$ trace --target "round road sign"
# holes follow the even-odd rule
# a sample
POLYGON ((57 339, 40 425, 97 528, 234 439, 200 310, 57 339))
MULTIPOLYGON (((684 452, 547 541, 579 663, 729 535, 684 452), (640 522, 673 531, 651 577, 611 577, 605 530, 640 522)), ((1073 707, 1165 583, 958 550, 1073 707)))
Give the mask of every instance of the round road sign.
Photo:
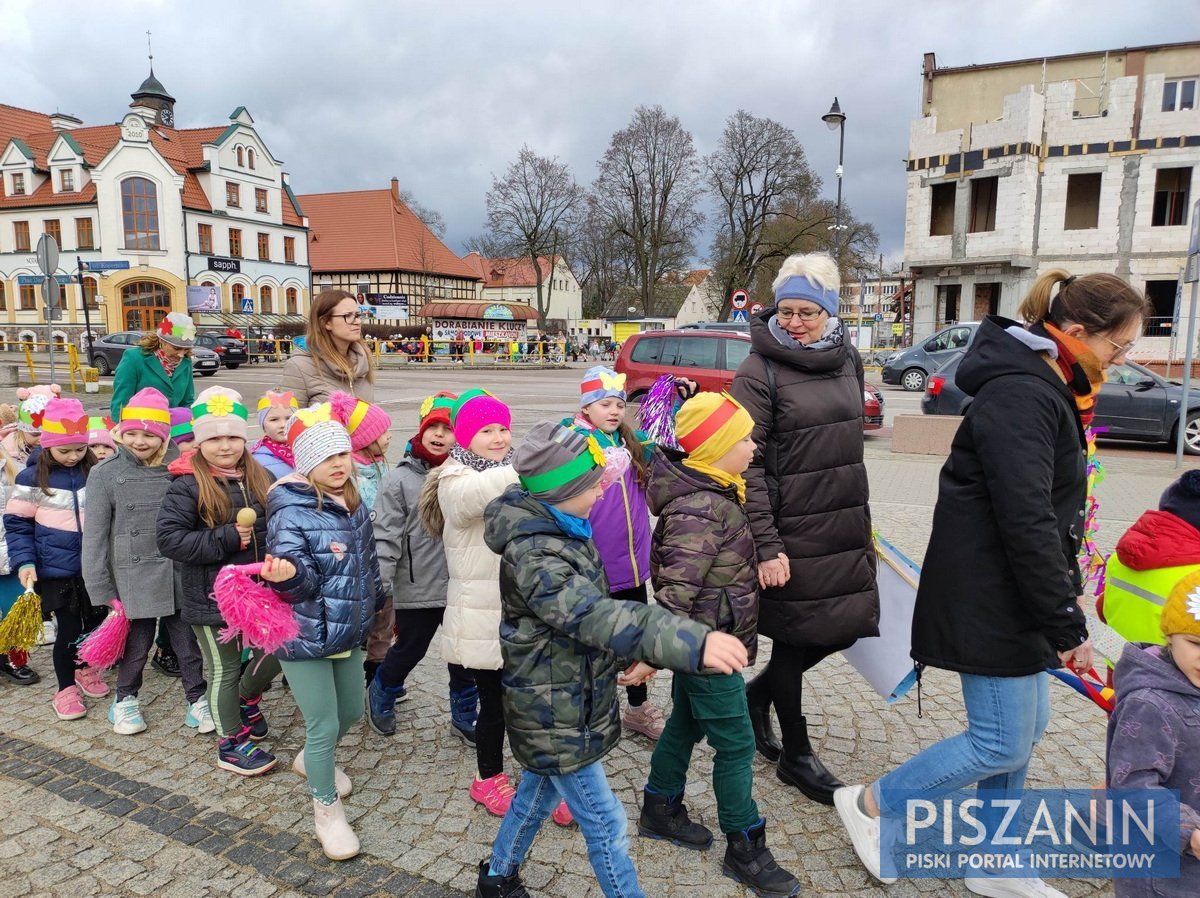
POLYGON ((741 310, 746 308, 748 303, 748 294, 745 290, 739 289, 734 291, 731 296, 731 304, 734 309, 741 310))
POLYGON ((764 306, 760 303, 755 302, 750 308, 750 314, 755 315, 759 314, 764 310, 764 306))

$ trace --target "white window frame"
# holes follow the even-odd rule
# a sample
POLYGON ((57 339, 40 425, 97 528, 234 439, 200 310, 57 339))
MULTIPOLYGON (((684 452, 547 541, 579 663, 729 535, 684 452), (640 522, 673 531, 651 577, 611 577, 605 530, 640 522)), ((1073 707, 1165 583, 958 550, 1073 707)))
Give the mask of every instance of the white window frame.
POLYGON ((1164 109, 1165 112, 1194 111, 1200 104, 1200 76, 1187 76, 1183 77, 1165 79, 1163 88, 1164 92, 1163 99, 1165 105, 1167 88, 1170 84, 1175 86, 1175 95, 1172 109, 1164 109), (1181 108, 1180 104, 1182 97, 1182 84, 1192 82, 1192 106, 1181 108))

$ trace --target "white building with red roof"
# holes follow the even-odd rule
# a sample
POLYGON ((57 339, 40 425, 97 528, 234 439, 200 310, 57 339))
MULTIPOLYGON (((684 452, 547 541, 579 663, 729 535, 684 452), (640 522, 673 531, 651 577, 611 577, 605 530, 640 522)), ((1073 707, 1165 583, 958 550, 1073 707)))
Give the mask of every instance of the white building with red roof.
MULTIPOLYGON (((538 275, 530 258, 487 258, 474 251, 462 258, 464 262, 472 268, 482 281, 482 299, 491 302, 520 303, 537 310, 537 293, 538 275)), ((565 258, 557 255, 552 260, 546 256, 539 257, 543 298, 547 311, 547 321, 574 322, 582 317, 582 289, 565 258)))

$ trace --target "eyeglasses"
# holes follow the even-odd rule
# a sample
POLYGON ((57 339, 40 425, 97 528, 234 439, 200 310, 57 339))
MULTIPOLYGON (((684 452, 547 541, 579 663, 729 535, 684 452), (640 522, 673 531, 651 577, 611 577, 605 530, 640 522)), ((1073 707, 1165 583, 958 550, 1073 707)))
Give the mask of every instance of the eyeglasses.
POLYGON ((338 318, 344 321, 347 325, 361 321, 364 315, 358 311, 348 313, 331 315, 332 318, 338 318))
POLYGON ((793 317, 797 317, 803 321, 814 321, 825 313, 825 309, 795 311, 788 309, 778 309, 776 314, 781 322, 789 322, 793 317))
POLYGON ((1137 342, 1135 339, 1124 344, 1119 344, 1106 337, 1100 336, 1117 350, 1113 356, 1113 359, 1125 356, 1135 348, 1137 342))

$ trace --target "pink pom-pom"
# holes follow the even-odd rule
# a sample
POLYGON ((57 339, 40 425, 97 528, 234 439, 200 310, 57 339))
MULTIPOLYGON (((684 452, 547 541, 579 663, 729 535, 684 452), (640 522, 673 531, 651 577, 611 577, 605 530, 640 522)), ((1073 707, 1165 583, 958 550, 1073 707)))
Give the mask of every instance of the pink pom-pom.
POLYGON ((357 406, 359 400, 353 396, 341 391, 333 391, 329 396, 331 411, 335 418, 348 428, 350 419, 357 406))
POLYGON ((653 442, 671 448, 678 448, 674 433, 674 419, 678 395, 676 381, 672 375, 666 374, 656 380, 641 403, 640 414, 642 429, 653 442))
POLYGON ((91 667, 102 670, 115 666, 123 656, 127 638, 130 630, 130 623, 119 600, 114 600, 109 613, 103 622, 82 641, 78 648, 78 658, 91 667))
POLYGON ((261 562, 244 565, 228 565, 222 568, 215 579, 213 595, 219 610, 227 625, 219 634, 221 642, 229 642, 241 636, 245 644, 273 653, 299 635, 299 626, 290 606, 278 597, 272 589, 253 577, 263 569, 261 562))
POLYGON ((629 469, 631 464, 631 454, 625 447, 605 447, 604 452, 606 461, 600 482, 601 489, 605 489, 621 480, 629 469))

